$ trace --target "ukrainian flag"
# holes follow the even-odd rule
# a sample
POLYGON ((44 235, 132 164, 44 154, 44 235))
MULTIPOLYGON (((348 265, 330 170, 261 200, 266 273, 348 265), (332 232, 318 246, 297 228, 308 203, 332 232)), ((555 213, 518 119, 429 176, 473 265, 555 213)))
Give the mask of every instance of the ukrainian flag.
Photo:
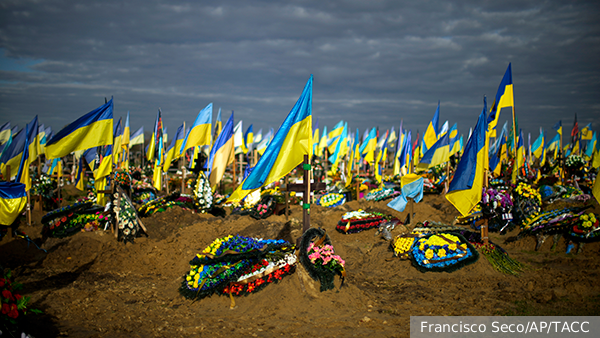
POLYGON ((83 191, 84 191, 83 178, 83 156, 81 156, 78 161, 77 173, 75 182, 75 186, 78 190, 83 191))
POLYGON ((421 167, 430 168, 449 161, 450 153, 450 133, 445 133, 441 138, 430 147, 420 160, 419 166, 421 167))
POLYGON ((587 156, 591 158, 593 154, 596 147, 597 141, 597 137, 596 132, 594 132, 592 138, 589 142, 586 149, 585 154, 587 156))
POLYGON ((376 128, 372 128, 367 137, 363 142, 359 150, 361 155, 363 155, 366 162, 371 163, 374 161, 374 153, 376 149, 377 143, 377 132, 376 128))
POLYGON ((88 149, 83 153, 83 157, 85 157, 87 163, 91 171, 94 171, 96 162, 97 160, 97 148, 95 147, 93 148, 88 149))
POLYGON ((561 137, 562 135, 562 121, 560 120, 553 126, 553 130, 554 128, 561 137))
POLYGON ((339 136, 342 134, 344 126, 344 121, 342 120, 336 124, 329 133, 327 139, 328 140, 327 145, 328 150, 330 154, 334 152, 336 148, 337 144, 339 140, 339 136))
POLYGON ((129 112, 128 110, 122 138, 122 139, 121 143, 123 148, 128 148, 128 146, 130 142, 130 131, 129 116, 129 112))
POLYGON ((262 187, 278 180, 287 174, 297 166, 303 162, 305 154, 311 156, 312 154, 312 117, 311 113, 312 107, 312 87, 313 77, 311 75, 300 97, 270 143, 265 152, 249 175, 244 180, 232 194, 228 200, 230 202, 238 202, 251 192, 262 187))
POLYGON ((0 144, 2 144, 6 143, 9 139, 11 135, 11 133, 10 122, 6 122, 5 124, 0 127, 0 144))
POLYGON ((109 175, 112 171, 112 156, 113 158, 112 149, 112 145, 107 145, 105 151, 104 156, 101 161, 99 165, 98 170, 96 171, 94 176, 95 180, 99 180, 99 179, 109 175))
POLYGON ((144 143, 144 128, 142 125, 136 132, 131 135, 129 143, 129 148, 130 148, 135 145, 144 143))
POLYGON ((489 164, 490 171, 497 176, 499 176, 501 172, 501 164, 504 159, 506 159, 506 136, 502 133, 499 141, 500 143, 498 147, 496 152, 490 157, 489 164))
POLYGON ((271 129, 261 140, 258 144, 256 148, 260 156, 262 156, 264 153, 266 149, 272 138, 273 132, 272 127, 271 129))
POLYGON ((399 161, 400 169, 401 169, 406 166, 409 166, 412 158, 412 149, 411 130, 409 130, 403 142, 403 148, 400 154, 398 159, 399 161))
POLYGON ((581 135, 581 140, 591 140, 593 136, 593 132, 591 129, 591 123, 590 123, 587 125, 580 131, 581 135))
POLYGON ((77 150, 82 150, 104 145, 112 144, 113 140, 113 101, 111 97, 110 101, 78 119, 61 130, 48 141, 46 145, 46 157, 49 159, 63 157, 77 150))
POLYGON ((200 111, 195 121, 191 127, 189 132, 186 136, 180 149, 179 153, 182 154, 188 149, 197 146, 210 145, 212 140, 211 130, 212 124, 213 104, 209 103, 205 108, 200 111))
POLYGON ((401 167, 400 165, 399 158, 403 148, 405 135, 402 128, 403 122, 401 119, 400 129, 399 127, 398 136, 398 141, 396 145, 396 151, 394 156, 394 160, 393 175, 395 176, 400 174, 401 167))
POLYGON ((374 171, 375 175, 375 178, 377 182, 382 183, 382 178, 384 170, 384 167, 382 167, 381 162, 383 162, 387 153, 387 143, 388 137, 386 132, 386 138, 385 138, 383 143, 381 146, 380 151, 377 157, 377 159, 375 163, 375 167, 374 171))
POLYGON ((360 149, 359 132, 358 127, 354 136, 354 141, 351 150, 349 158, 349 163, 347 167, 347 175, 346 182, 345 186, 349 186, 351 184, 352 178, 352 173, 358 163, 357 160, 360 160, 359 147, 360 149))
POLYGON ((245 151, 246 153, 253 152, 251 151, 255 148, 253 146, 254 142, 253 125, 251 124, 246 131, 244 135, 244 142, 246 150, 245 151))
POLYGON ((498 121, 501 109, 505 107, 514 107, 514 103, 513 86, 512 78, 511 63, 509 63, 508 67, 499 86, 496 96, 490 110, 490 114, 488 118, 488 131, 490 132, 489 137, 496 137, 496 131, 495 131, 498 121))
POLYGON ((16 219, 23 210, 27 204, 27 196, 24 184, 15 182, 6 182, 2 181, 0 184, 0 224, 5 225, 12 225, 16 219))
POLYGON ((209 181, 212 188, 215 189, 217 185, 221 180, 229 164, 233 163, 234 159, 234 143, 233 138, 234 132, 233 123, 234 115, 233 111, 230 117, 225 124, 222 130, 219 134, 210 152, 208 165, 209 173, 209 181))
POLYGON ((235 154, 244 153, 245 153, 244 139, 243 130, 243 121, 239 121, 234 128, 234 138, 235 154))
POLYGON ((32 121, 26 125, 26 139, 24 147, 22 154, 20 163, 17 174, 16 181, 20 182, 25 184, 25 190, 28 191, 31 187, 31 178, 29 174, 29 167, 30 163, 36 159, 38 155, 38 150, 39 142, 37 137, 39 129, 38 124, 38 119, 37 114, 32 121))
POLYGON ((159 127, 162 135, 162 128, 160 125, 160 119, 161 113, 160 108, 159 108, 155 122, 152 135, 151 136, 150 141, 147 147, 146 152, 147 159, 149 162, 153 161, 155 157, 156 147, 158 141, 159 127))
POLYGON ((440 101, 438 101, 438 105, 434 116, 429 124, 423 137, 423 143, 421 153, 424 154, 429 148, 433 146, 438 139, 439 112, 440 108, 440 101))
POLYGON ((480 115, 475 128, 465 147, 464 153, 457 167, 453 178, 450 184, 446 197, 456 208, 463 216, 468 214, 481 200, 484 176, 485 164, 487 160, 487 155, 485 147, 485 143, 487 126, 485 107, 480 115))
POLYGON ((114 137, 113 146, 113 163, 117 164, 118 160, 121 150, 123 132, 123 128, 121 124, 122 119, 120 117, 119 120, 114 129, 113 133, 114 137))
POLYGON ((163 166, 163 172, 167 172, 173 160, 178 158, 181 156, 177 150, 181 148, 183 141, 185 133, 184 132, 184 124, 182 124, 177 130, 175 135, 166 151, 166 159, 163 166))
POLYGON ((318 117, 316 121, 313 133, 313 138, 312 136, 313 142, 313 154, 318 154, 318 148, 320 139, 318 123, 318 117))
POLYGON ((336 173, 339 165, 339 161, 347 151, 348 150, 347 141, 348 134, 347 129, 347 124, 345 124, 340 135, 339 134, 338 140, 336 143, 335 152, 327 159, 332 163, 331 170, 332 173, 336 173))
POLYGON ((11 142, 7 145, 3 151, 0 161, 2 168, 2 175, 9 180, 16 176, 24 149, 26 138, 26 129, 22 129, 14 135, 11 142), (11 171, 11 177, 7 177, 7 170, 10 165, 11 171))
POLYGON ((221 108, 219 108, 215 124, 215 129, 214 136, 215 140, 221 132, 222 131, 222 127, 221 108))
POLYGON ((518 173, 519 169, 524 165, 525 161, 524 156, 525 158, 522 130, 520 130, 517 146, 516 154, 513 167, 512 178, 512 182, 516 184, 516 180, 518 173))
POLYGON ((544 151, 544 135, 543 130, 544 129, 540 128, 540 133, 539 137, 535 140, 531 147, 531 151, 536 158, 541 159, 543 155, 544 151))

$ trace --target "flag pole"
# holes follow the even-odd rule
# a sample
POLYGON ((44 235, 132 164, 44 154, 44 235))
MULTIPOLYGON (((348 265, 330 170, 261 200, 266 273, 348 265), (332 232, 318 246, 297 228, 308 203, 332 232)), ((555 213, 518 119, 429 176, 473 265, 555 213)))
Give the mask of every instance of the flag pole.
POLYGON ((305 190, 303 195, 303 229, 302 233, 304 234, 310 227, 310 197, 311 185, 309 175, 311 168, 310 162, 308 154, 305 154, 304 157, 303 170, 304 168, 304 178, 303 178, 305 190))

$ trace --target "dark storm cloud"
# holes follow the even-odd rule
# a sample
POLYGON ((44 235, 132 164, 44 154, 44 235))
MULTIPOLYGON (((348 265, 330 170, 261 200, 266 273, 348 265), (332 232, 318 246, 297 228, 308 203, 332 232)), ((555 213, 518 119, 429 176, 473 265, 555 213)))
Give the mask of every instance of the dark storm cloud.
MULTIPOLYGON (((295 102, 310 74, 314 74, 313 113, 320 123, 330 127, 341 119, 348 121, 351 129, 375 126, 389 128, 403 120, 406 128, 423 131, 441 99, 441 121, 457 122, 464 133, 475 124, 485 94, 491 104, 508 63, 512 61, 516 108, 521 127, 537 136, 538 127, 550 128, 559 118, 569 128, 575 112, 581 125, 599 119, 600 105, 597 99, 600 85, 598 5, 593 2, 529 1, 478 2, 418 1, 300 1, 280 3, 269 1, 239 1, 217 2, 213 5, 172 1, 105 1, 94 3, 63 1, 5 1, 0 4, 0 45, 3 63, 16 60, 27 61, 29 72, 4 66, 0 72, 0 120, 24 125, 37 113, 41 122, 57 129, 104 102, 104 97, 115 96, 115 117, 131 112, 132 130, 143 124, 150 131, 157 109, 161 108, 167 126, 173 132, 182 121, 192 122, 199 110, 212 101, 216 111, 222 106, 224 121, 234 109, 236 119, 259 128, 278 127, 295 102)), ((504 110, 500 120, 510 116, 504 110)))

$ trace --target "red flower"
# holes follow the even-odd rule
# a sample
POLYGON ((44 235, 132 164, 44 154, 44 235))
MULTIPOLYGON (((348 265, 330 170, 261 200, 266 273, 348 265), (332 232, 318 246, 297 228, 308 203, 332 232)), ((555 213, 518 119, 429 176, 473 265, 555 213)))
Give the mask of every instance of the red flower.
POLYGON ((8 290, 4 290, 3 289, 2 294, 3 297, 12 301, 14 301, 14 299, 11 292, 8 290))
POLYGON ((5 304, 2 304, 2 311, 1 309, 2 314, 6 314, 10 312, 10 308, 8 304, 7 303, 3 303, 5 304))
POLYGON ((1 278, 0 281, 0 287, 4 287, 5 283, 5 279, 1 278))
POLYGON ((16 304, 11 304, 11 309, 9 313, 8 312, 8 316, 14 319, 15 319, 19 316, 17 306, 16 304))
POLYGON ((63 222, 66 222, 67 221, 67 217, 65 216, 61 218, 62 223, 63 222))
POLYGON ((14 296, 17 301, 21 299, 23 297, 19 294, 14 294, 14 296))

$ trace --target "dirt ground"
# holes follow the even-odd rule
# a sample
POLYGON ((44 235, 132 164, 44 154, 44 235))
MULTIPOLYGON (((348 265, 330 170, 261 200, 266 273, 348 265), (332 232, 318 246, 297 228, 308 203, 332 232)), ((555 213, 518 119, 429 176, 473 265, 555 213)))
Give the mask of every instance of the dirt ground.
MULTIPOLYGON (((370 202, 362 200, 349 202, 339 207, 327 209, 311 205, 311 226, 326 229, 338 254, 346 260, 348 277, 342 289, 336 277, 336 289, 321 293, 300 269, 295 273, 255 294, 236 299, 236 308, 231 310, 229 297, 217 295, 193 302, 177 293, 183 277, 189 270, 188 262, 217 237, 233 234, 266 238, 281 238, 293 241, 301 235, 301 206, 292 206, 291 223, 286 224, 285 216, 274 216, 258 221, 248 216, 230 215, 224 218, 192 213, 176 207, 143 219, 150 236, 136 239, 134 244, 120 244, 110 232, 83 232, 66 239, 50 239, 41 245, 45 253, 23 239, 5 238, 0 244, 0 264, 14 271, 17 281, 24 285, 24 294, 31 297, 31 306, 43 310, 44 314, 27 316, 26 330, 35 337, 281 337, 297 336, 344 337, 408 337, 410 315, 600 315, 600 288, 598 284, 600 268, 600 243, 587 244, 580 255, 566 254, 563 239, 555 251, 550 250, 552 240, 548 240, 539 251, 534 251, 535 241, 532 237, 509 243, 504 240, 518 234, 518 229, 504 236, 491 233, 491 239, 508 251, 511 257, 527 265, 527 269, 518 277, 504 275, 494 270, 483 256, 475 263, 453 273, 420 273, 406 260, 394 259, 388 242, 375 234, 375 229, 347 235, 336 232, 335 227, 344 212, 361 208, 393 214, 404 221, 407 212, 399 213, 387 207, 387 202, 370 202)), ((458 214, 443 196, 426 195, 421 203, 415 205, 416 221, 432 220, 450 224, 458 214)), ((39 242, 41 213, 34 213, 35 226, 20 225, 20 229, 39 242)), ((407 228, 401 227, 393 231, 394 236, 407 228)))

